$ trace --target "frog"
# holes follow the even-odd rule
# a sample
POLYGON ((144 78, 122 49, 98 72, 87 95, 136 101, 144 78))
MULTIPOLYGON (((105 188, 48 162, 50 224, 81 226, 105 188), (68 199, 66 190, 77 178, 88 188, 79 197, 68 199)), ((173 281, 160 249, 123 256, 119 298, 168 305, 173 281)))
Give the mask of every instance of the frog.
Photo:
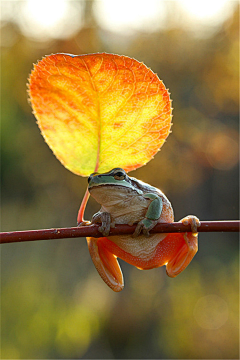
POLYGON ((201 225, 199 219, 195 216, 191 215, 187 216, 180 220, 182 224, 191 226, 191 232, 179 233, 149 233, 157 223, 172 223, 174 220, 174 215, 171 203, 161 190, 133 177, 128 176, 125 170, 121 168, 115 168, 105 173, 94 173, 89 176, 88 181, 88 190, 90 194, 101 206, 100 210, 93 216, 91 221, 81 223, 80 225, 99 224, 98 230, 104 236, 97 238, 91 237, 87 237, 88 248, 93 262, 99 274, 103 280, 113 291, 118 292, 124 288, 124 281, 122 272, 119 263, 117 259, 119 258, 141 270, 148 270, 166 265, 166 272, 169 277, 175 277, 183 271, 189 264, 198 250, 198 232, 197 228, 201 225), (134 233, 129 235, 117 235, 109 236, 110 230, 117 224, 126 224, 130 225, 137 224, 134 233))

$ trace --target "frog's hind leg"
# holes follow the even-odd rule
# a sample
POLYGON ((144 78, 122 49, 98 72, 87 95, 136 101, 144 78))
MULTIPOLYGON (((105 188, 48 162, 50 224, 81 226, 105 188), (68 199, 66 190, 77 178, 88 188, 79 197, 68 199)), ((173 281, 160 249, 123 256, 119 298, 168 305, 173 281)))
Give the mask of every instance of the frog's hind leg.
POLYGON ((166 271, 168 276, 173 277, 177 276, 180 273, 187 267, 197 252, 198 250, 198 236, 194 234, 190 233, 186 233, 184 234, 177 234, 182 237, 183 237, 185 241, 178 251, 168 262, 166 266, 166 271))
POLYGON ((103 244, 104 238, 98 238, 100 239, 92 238, 87 238, 88 246, 91 257, 94 264, 99 274, 105 282, 110 288, 116 292, 118 292, 122 290, 124 286, 124 282, 122 272, 118 262, 116 256, 109 252, 103 244))
POLYGON ((175 277, 187 267, 191 261, 198 250, 198 238, 197 227, 200 226, 200 222, 198 218, 190 215, 182 219, 181 222, 186 225, 191 224, 192 233, 177 234, 173 234, 174 237, 178 236, 183 239, 182 245, 177 252, 168 262, 166 268, 167 274, 171 277, 175 277))

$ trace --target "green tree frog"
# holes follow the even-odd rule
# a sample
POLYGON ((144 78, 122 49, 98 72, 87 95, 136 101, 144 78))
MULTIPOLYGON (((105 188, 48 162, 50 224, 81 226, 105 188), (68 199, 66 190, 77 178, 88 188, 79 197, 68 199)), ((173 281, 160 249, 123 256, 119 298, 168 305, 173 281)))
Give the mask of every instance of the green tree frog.
POLYGON ((166 265, 166 272, 171 277, 175 277, 187 267, 198 250, 198 240, 197 227, 201 225, 199 219, 194 216, 188 216, 179 221, 186 225, 191 224, 192 233, 171 233, 167 234, 161 233, 149 234, 149 232, 157 223, 161 222, 170 223, 174 221, 173 210, 171 204, 165 195, 158 189, 133 177, 129 177, 123 169, 116 168, 104 174, 93 173, 88 179, 89 184, 88 189, 93 198, 101 205, 101 210, 94 215, 90 224, 101 224, 99 230, 104 236, 100 238, 87 238, 89 251, 93 262, 100 275, 107 285, 113 290, 118 292, 123 289, 124 285, 123 276, 117 258, 121 258, 128 263, 133 265, 140 269, 150 269, 166 265), (120 235, 108 237, 110 230, 116 224, 137 224, 136 229, 133 235, 120 235))

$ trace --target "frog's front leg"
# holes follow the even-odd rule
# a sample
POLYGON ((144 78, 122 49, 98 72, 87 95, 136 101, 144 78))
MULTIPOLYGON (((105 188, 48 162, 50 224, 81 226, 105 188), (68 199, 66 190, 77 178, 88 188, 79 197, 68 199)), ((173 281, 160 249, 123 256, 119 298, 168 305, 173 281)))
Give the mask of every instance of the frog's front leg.
POLYGON ((190 234, 189 232, 176 234, 177 233, 167 235, 175 240, 177 236, 179 239, 183 238, 184 240, 183 244, 167 263, 166 269, 168 276, 173 277, 177 276, 180 273, 187 267, 197 252, 198 250, 198 236, 197 229, 201 224, 198 218, 194 216, 190 215, 179 221, 186 225, 191 225, 192 232, 190 234))
POLYGON ((140 221, 138 223, 133 235, 134 237, 138 236, 142 231, 145 236, 149 236, 149 231, 157 224, 159 219, 161 215, 163 205, 162 204, 162 200, 158 195, 151 193, 147 193, 143 195, 144 197, 149 199, 152 200, 148 207, 145 217, 140 221))
POLYGON ((101 223, 101 225, 98 230, 105 236, 108 236, 111 228, 115 227, 115 223, 112 219, 111 214, 107 212, 102 212, 100 211, 93 215, 92 219, 91 224, 96 224, 101 223))

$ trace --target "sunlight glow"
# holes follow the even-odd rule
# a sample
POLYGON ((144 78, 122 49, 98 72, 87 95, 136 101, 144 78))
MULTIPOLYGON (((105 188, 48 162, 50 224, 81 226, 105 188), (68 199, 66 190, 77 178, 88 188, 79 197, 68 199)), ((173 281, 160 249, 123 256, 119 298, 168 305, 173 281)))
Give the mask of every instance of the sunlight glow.
POLYGON ((181 5, 186 12, 194 19, 209 21, 215 20, 216 18, 223 17, 225 12, 228 9, 229 1, 227 0, 180 0, 181 5))
POLYGON ((109 30, 119 32, 130 32, 142 29, 144 31, 148 31, 155 30, 163 26, 165 15, 165 10, 164 1, 154 0, 123 0, 119 1, 107 0, 100 0, 95 2, 94 10, 96 18, 100 21, 101 26, 109 30))
POLYGON ((29 17, 31 17, 36 24, 38 26, 45 27, 53 27, 58 23, 64 18, 64 14, 66 10, 67 6, 67 4, 65 0, 57 0, 53 1, 45 0, 38 1, 34 0, 28 0, 26 6, 26 10, 25 10, 29 17))
POLYGON ((161 0, 97 0, 94 4, 95 15, 101 26, 111 31, 127 33, 136 31, 154 31, 162 28, 178 26, 186 26, 189 30, 189 26, 193 28, 197 27, 200 32, 206 30, 200 28, 203 24, 205 28, 217 25, 226 19, 229 15, 234 5, 234 1, 224 0, 177 0, 175 1, 161 0))
POLYGON ((73 32, 80 27, 81 23, 81 16, 73 2, 66 0, 27 0, 24 4, 22 11, 22 17, 20 23, 21 28, 26 35, 35 38, 39 38, 44 39, 53 37, 67 37, 73 32))
MULTIPOLYGON (((112 32, 126 34, 133 34, 137 31, 148 32, 179 27, 192 31, 201 36, 205 33, 208 37, 224 20, 230 16, 238 1, 222 0, 93 0, 93 9, 94 15, 101 28, 105 29, 112 32)), ((84 11, 85 1, 67 0, 27 0, 23 1, 4 1, 3 10, 1 16, 3 21, 13 21, 17 22, 25 36, 42 41, 48 40, 52 38, 67 38, 82 27, 84 22, 83 15, 84 11)))

